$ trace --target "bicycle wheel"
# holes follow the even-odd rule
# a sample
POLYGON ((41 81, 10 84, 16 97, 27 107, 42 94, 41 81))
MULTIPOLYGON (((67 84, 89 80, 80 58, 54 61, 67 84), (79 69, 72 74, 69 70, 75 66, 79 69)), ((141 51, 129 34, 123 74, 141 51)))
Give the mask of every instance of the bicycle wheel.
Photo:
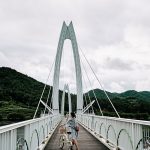
POLYGON ((73 146, 69 146, 68 150, 73 150, 73 146))
POLYGON ((59 141, 59 148, 62 149, 63 149, 64 145, 64 136, 60 136, 59 141))

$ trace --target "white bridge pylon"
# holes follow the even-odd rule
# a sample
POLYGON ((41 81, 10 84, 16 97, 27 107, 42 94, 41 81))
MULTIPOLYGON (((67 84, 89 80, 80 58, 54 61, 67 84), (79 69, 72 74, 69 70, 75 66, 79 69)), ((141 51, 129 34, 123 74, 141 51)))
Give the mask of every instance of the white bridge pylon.
POLYGON ((54 76, 53 79, 53 87, 52 102, 52 106, 54 114, 58 114, 59 112, 59 99, 58 101, 59 93, 59 83, 60 69, 62 53, 64 42, 66 39, 70 39, 71 41, 72 46, 73 50, 74 60, 75 64, 76 80, 77 98, 77 113, 82 113, 83 105, 83 97, 82 80, 82 75, 80 61, 79 53, 78 51, 78 47, 74 30, 72 22, 71 22, 68 27, 64 21, 61 32, 57 49, 57 52, 55 60, 54 76))
POLYGON ((64 111, 65 97, 65 91, 69 92, 68 93, 68 97, 69 107, 69 115, 72 111, 72 106, 70 93, 68 84, 66 84, 65 83, 62 97, 61 106, 61 114, 64 115, 64 111))

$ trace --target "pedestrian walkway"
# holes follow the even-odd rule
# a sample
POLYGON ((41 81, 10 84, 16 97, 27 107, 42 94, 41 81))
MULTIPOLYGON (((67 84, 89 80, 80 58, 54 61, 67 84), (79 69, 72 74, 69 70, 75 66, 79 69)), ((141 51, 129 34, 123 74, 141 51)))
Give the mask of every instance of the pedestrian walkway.
MULTIPOLYGON (((78 136, 79 149, 82 150, 108 150, 108 148, 106 147, 99 141, 89 133, 81 126, 80 125, 79 138, 78 136)), ((60 136, 59 132, 58 128, 59 130, 59 126, 55 131, 47 145, 45 149, 46 150, 59 150, 59 138, 60 136)), ((64 150, 67 150, 67 148, 65 145, 64 150)), ((75 150, 75 146, 74 149, 75 150)))

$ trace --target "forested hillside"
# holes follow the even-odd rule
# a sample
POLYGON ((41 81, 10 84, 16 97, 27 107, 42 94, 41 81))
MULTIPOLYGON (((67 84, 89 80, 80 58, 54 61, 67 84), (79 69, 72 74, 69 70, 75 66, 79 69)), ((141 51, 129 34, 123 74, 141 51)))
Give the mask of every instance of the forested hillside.
MULTIPOLYGON (((16 71, 16 70, 9 68, 5 67, 1 67, 0 70, 0 119, 2 124, 2 122, 11 121, 18 121, 32 118, 44 86, 44 84, 34 79, 16 71)), ((113 103, 119 112, 122 118, 123 117, 141 119, 143 119, 148 120, 150 115, 150 92, 146 91, 140 92, 135 91, 131 90, 133 91, 128 91, 121 93, 115 93, 107 92, 113 103)), ((99 89, 95 89, 94 92, 95 92, 102 109, 104 113, 104 115, 108 115, 115 116, 114 112, 112 108, 103 91, 99 89)), ((76 95, 71 94, 73 111, 74 110, 75 112, 76 95)), ((47 87, 42 100, 45 101, 50 87, 48 85, 47 87)), ((94 107, 94 109, 95 113, 100 115, 97 104, 95 102, 94 107)), ((95 99, 94 96, 93 91, 89 91, 89 95, 91 99, 95 99)), ((67 96, 66 94, 66 99, 65 110, 68 111, 68 105, 67 96)), ((83 99, 87 98, 86 99, 89 104, 90 101, 88 97, 88 93, 86 93, 83 99)), ((59 99, 61 99, 62 93, 62 91, 59 91, 59 99)), ((41 105, 38 115, 40 114, 43 108, 41 105)), ((84 105, 86 103, 85 99, 84 101, 84 105)))
MULTIPOLYGON (((5 67, 1 67, 0 70, 0 120, 7 121, 18 121, 27 119, 31 119, 33 116, 37 105, 44 87, 44 84, 34 79, 16 71, 16 70, 9 68, 5 67)), ((47 85, 42 100, 46 102, 47 97, 50 86, 47 85)), ((38 116, 39 116, 41 112, 44 108, 41 104, 39 109, 38 116)), ((76 95, 71 94, 72 100, 75 104, 76 95)), ((59 95, 61 100, 62 95, 62 91, 59 91, 59 95)), ((68 109, 68 102, 66 102, 65 109, 68 109)), ((75 105, 73 105, 73 109, 75 110, 75 105)), ((50 104, 50 99, 48 103, 50 104)), ((52 92, 52 88, 51 86, 51 90, 52 92)), ((51 93, 50 96, 51 98, 51 93)), ((66 97, 67 99, 67 94, 66 97)))
MULTIPOLYGON (((122 93, 111 93, 106 91, 106 92, 110 98, 120 115, 121 117, 137 119, 150 120, 149 115, 150 117, 150 92, 146 91, 139 92, 132 90, 127 91, 122 93)), ((116 115, 109 101, 103 91, 99 89, 95 89, 94 91, 97 97, 101 107, 105 115, 117 116, 116 115)), ((89 93, 91 99, 93 100, 95 99, 92 89, 89 93)), ((86 98, 88 98, 88 93, 86 93, 86 98)), ((94 105, 96 108, 96 103, 94 105)))

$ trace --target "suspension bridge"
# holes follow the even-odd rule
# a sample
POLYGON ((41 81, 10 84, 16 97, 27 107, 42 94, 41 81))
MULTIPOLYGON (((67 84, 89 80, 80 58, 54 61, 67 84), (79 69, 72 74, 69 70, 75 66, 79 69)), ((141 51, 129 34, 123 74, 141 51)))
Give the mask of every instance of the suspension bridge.
POLYGON ((95 78, 104 92, 113 109, 116 114, 116 117, 112 117, 104 116, 101 107, 95 94, 93 89, 94 100, 91 100, 89 95, 84 94, 83 89, 83 83, 85 82, 85 78, 82 72, 85 72, 90 85, 92 90, 92 84, 90 80, 84 65, 82 65, 83 70, 81 70, 81 64, 83 64, 83 60, 80 58, 78 46, 72 22, 67 26, 65 22, 64 22, 62 27, 57 49, 57 53, 53 64, 47 79, 44 87, 36 110, 33 119, 21 122, 0 127, 0 150, 52 150, 59 149, 58 144, 59 135, 58 130, 59 125, 63 118, 64 114, 65 93, 67 90, 68 96, 69 112, 73 111, 72 110, 72 103, 69 88, 69 84, 65 83, 62 98, 63 99, 59 100, 59 81, 61 60, 64 42, 67 39, 71 40, 75 65, 76 83, 77 95, 76 108, 77 120, 80 125, 80 129, 78 141, 80 150, 88 150, 108 150, 106 149, 115 150, 150 150, 150 121, 145 121, 121 118, 115 107, 112 102, 91 65, 82 50, 80 49, 83 56, 85 60, 89 66, 95 78), (46 88, 49 76, 54 65, 53 88, 51 97, 50 96, 51 87, 50 89, 46 101, 43 101, 43 95, 46 88), (102 116, 95 115, 93 108, 93 103, 96 103, 102 116), (38 110, 41 105, 45 107, 43 115, 39 118, 37 118, 37 114, 38 110), (51 99, 52 105, 48 105, 48 101, 51 99), (59 101, 61 101, 61 110, 59 107, 59 101), (87 103, 87 97, 91 101, 87 103), (91 109, 93 113, 89 113, 89 109, 91 109))

